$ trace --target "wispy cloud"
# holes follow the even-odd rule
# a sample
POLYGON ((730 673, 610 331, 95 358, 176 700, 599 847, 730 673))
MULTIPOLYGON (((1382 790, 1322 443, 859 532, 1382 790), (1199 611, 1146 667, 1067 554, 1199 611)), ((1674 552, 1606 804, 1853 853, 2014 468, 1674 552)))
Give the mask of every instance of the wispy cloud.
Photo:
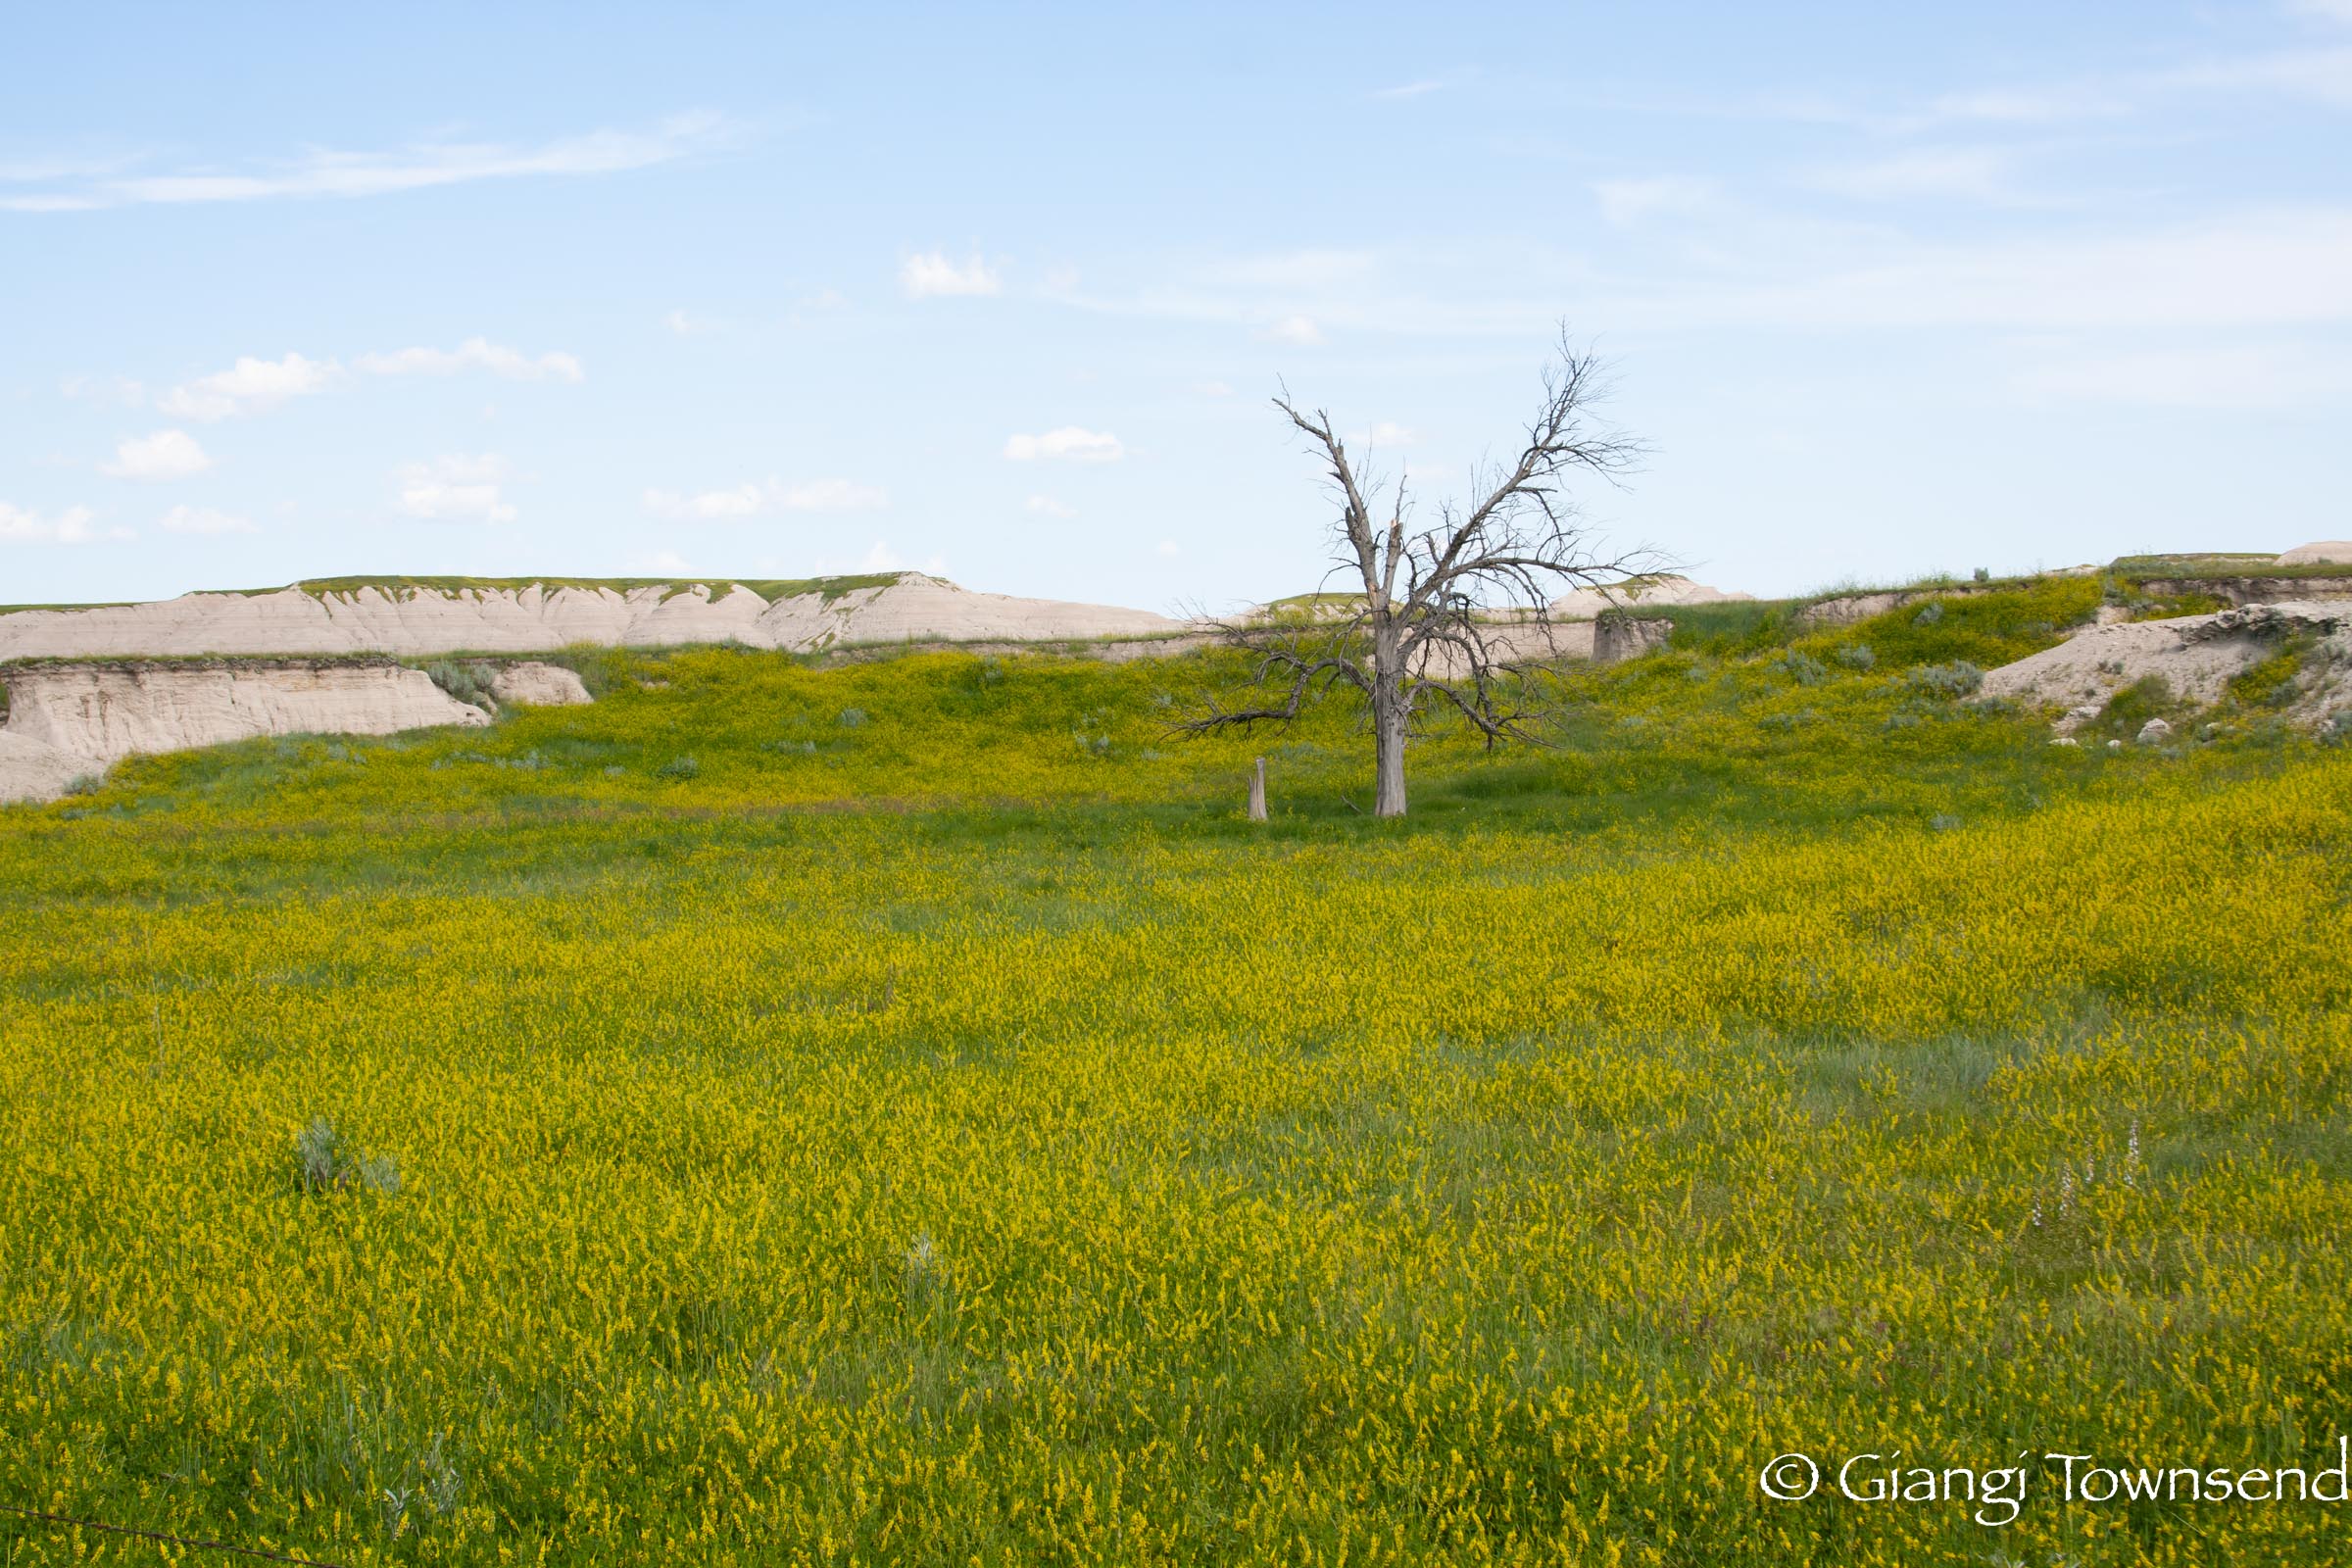
POLYGON ((2320 403, 2337 404, 2352 396, 2352 358, 2325 356, 2302 346, 2262 345, 2085 355, 2035 366, 2016 377, 2016 388, 2031 404, 2088 403, 2210 410, 2304 409, 2320 403))
POLYGON ((1685 217, 1704 213, 1716 207, 1720 199, 1719 186, 1711 179, 1685 174, 1600 180, 1592 186, 1605 220, 1617 227, 1634 227, 1655 217, 1685 217))
POLYGON ((0 501, 0 542, 74 544, 133 538, 131 531, 121 528, 100 529, 94 526, 95 514, 86 507, 71 507, 51 516, 0 501))
POLYGON ((1610 319, 1685 326, 1727 322, 1842 327, 1988 325, 2075 330, 2114 327, 2176 329, 2352 321, 2352 208, 2301 208, 2229 215, 2157 229, 1895 249, 1874 263, 1821 268, 1818 258, 1784 257, 1778 267, 1811 274, 1731 288, 1705 286, 1611 307, 1610 319))
POLYGON ((466 340, 455 351, 414 346, 389 352, 361 354, 354 360, 354 368, 365 373, 391 375, 417 374, 447 374, 477 368, 508 379, 526 380, 552 379, 577 383, 586 379, 580 359, 565 352, 547 352, 535 356, 477 337, 466 340))
POLYGON ((408 515, 429 520, 466 521, 499 524, 514 520, 519 513, 504 498, 503 487, 509 472, 505 460, 494 453, 475 456, 451 455, 405 465, 396 472, 398 510, 408 515))
POLYGON ((1007 439, 1003 456, 1012 461, 1063 460, 1090 463, 1118 462, 1125 454, 1123 443, 1114 435, 1069 424, 1038 435, 1016 434, 1007 439))
POLYGON ((1983 147, 1922 149, 1886 158, 1816 170, 1805 180, 1814 188, 1848 197, 1872 201, 1961 198, 1983 202, 2005 202, 2019 199, 2011 177, 2014 155, 2009 149, 1983 147))
MULTIPOLYGON (((157 409, 171 416, 207 422, 268 412, 293 399, 322 392, 347 378, 344 365, 336 359, 312 359, 292 351, 276 361, 241 356, 230 368, 170 389, 157 400, 157 409)), ((350 369, 376 376, 448 375, 474 368, 511 380, 581 382, 586 376, 579 357, 560 350, 531 354, 476 336, 450 350, 419 346, 361 354, 353 359, 350 369)))
POLYGON ((940 251, 906 257, 899 271, 902 288, 909 298, 993 296, 1001 292, 1001 274, 976 253, 960 266, 940 251))
POLYGON ((717 521, 738 520, 776 513, 803 512, 823 513, 877 510, 888 506, 887 492, 843 478, 823 478, 789 486, 774 476, 746 484, 689 495, 658 489, 645 490, 641 498, 647 511, 669 521, 717 521))
POLYGON ((1033 514, 1063 519, 1074 517, 1077 514, 1075 509, 1049 494, 1031 494, 1024 503, 1025 510, 1033 514))
POLYGON ((2158 78, 2160 85, 2235 92, 2278 93, 2311 100, 2333 107, 2352 108, 2352 47, 2331 46, 2282 51, 2208 62, 2180 69, 2158 78))
POLYGON ((116 460, 102 466, 102 471, 113 477, 143 481, 169 481, 192 476, 213 467, 213 461, 193 437, 178 429, 164 429, 142 438, 126 438, 118 444, 116 460))
POLYGON ((1441 76, 1417 79, 1376 90, 1371 94, 1376 99, 1396 101, 1413 99, 1441 91, 1454 84, 1454 78, 1441 76))
POLYGON ((255 533, 259 530, 252 520, 208 507, 173 506, 158 522, 162 530, 184 535, 209 536, 255 533))
POLYGON ((1265 328, 1262 334, 1268 341, 1298 347, 1319 346, 1325 341, 1323 331, 1315 320, 1303 315, 1293 314, 1280 318, 1265 328))
POLYGON ((602 174, 649 168, 727 145, 737 134, 731 123, 712 112, 674 115, 650 130, 604 129, 535 145, 490 142, 429 141, 379 153, 318 149, 297 158, 236 169, 193 168, 147 173, 0 170, 0 210, 58 213, 146 204, 185 204, 373 196, 490 179, 602 174))
POLYGON ((142 407, 147 399, 147 389, 141 381, 131 378, 74 374, 64 377, 60 384, 60 394, 71 400, 132 408, 142 407))

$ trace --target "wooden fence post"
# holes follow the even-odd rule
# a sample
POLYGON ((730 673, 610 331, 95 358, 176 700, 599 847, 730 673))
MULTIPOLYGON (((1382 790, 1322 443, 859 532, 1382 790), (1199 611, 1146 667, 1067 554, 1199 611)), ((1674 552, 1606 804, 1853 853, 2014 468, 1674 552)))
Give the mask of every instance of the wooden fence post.
POLYGON ((1267 812, 1265 791, 1265 760, 1262 756, 1255 759, 1254 769, 1250 790, 1249 818, 1252 821, 1267 821, 1267 812))

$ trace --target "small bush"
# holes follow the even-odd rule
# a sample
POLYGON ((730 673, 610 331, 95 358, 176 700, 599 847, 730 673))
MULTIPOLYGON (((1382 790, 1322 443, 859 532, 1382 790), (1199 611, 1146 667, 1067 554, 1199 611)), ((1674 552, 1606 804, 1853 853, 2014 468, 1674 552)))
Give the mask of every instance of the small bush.
POLYGON ((62 794, 67 797, 85 797, 97 794, 103 786, 102 775, 91 773, 74 775, 63 788, 62 794))
POLYGON ((1940 623, 1944 614, 1944 609, 1941 601, 1932 601, 1913 616, 1913 624, 1922 627, 1931 627, 1940 623))
POLYGON ((863 726, 867 721, 868 716, 863 710, 855 707, 844 709, 838 716, 838 722, 842 727, 855 728, 863 726))
POLYGON ((1906 682, 1911 690, 1926 696, 1954 699, 1973 696, 1981 685, 1984 671, 1968 661, 1956 661, 1950 663, 1918 666, 1907 673, 1906 682))
POLYGON ((673 780, 690 780, 699 777, 700 769, 698 760, 690 754, 671 759, 654 771, 657 777, 673 780))
POLYGON ((325 1116, 316 1118, 297 1136, 295 1148, 298 1183, 305 1193, 329 1192, 360 1188, 390 1196, 399 1193, 402 1181, 396 1164, 388 1155, 358 1156, 325 1116))
POLYGON ((490 688, 496 677, 496 670, 486 662, 441 660, 426 665, 425 672, 433 683, 456 701, 478 707, 490 706, 490 688))
POLYGON ((1876 663, 1876 655, 1868 644, 1854 644, 1837 650, 1834 656, 1838 662, 1852 669, 1866 671, 1872 669, 1876 663))
POLYGON ((1829 678, 1829 668, 1810 654, 1795 650, 1791 650, 1766 666, 1776 673, 1786 674, 1797 685, 1807 687, 1818 685, 1829 678))

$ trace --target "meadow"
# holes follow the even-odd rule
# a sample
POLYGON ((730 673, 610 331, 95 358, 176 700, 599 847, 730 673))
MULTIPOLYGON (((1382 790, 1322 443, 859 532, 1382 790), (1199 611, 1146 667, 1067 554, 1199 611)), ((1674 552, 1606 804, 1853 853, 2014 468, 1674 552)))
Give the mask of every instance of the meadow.
MULTIPOLYGON (((2055 1451, 2113 1466, 2326 1469, 2352 1420, 2352 753, 2241 715, 2211 745, 2053 748, 2037 719, 1974 700, 1970 670, 2042 646, 2096 605, 2099 584, 2053 582, 1812 634, 1730 614, 1639 663, 1567 676, 1547 748, 1494 752, 1441 734, 1415 747, 1411 817, 1370 818, 1368 744, 1344 705, 1282 736, 1173 740, 1166 725, 1237 671, 1216 654, 1128 662, 936 654, 823 663, 745 651, 577 655, 598 704, 380 741, 290 739, 123 763, 93 793, 0 813, 0 1504, 345 1563, 2329 1563, 2342 1560, 2352 1503, 2063 1497, 2055 1451), (2012 1523, 1966 1499, 1774 1501, 1758 1473, 1789 1451, 1873 1468, 2031 1466, 2012 1523), (1245 769, 1268 756, 1274 820, 1243 820, 1245 769)), ((144 1539, 0 1516, 0 1563, 228 1561, 144 1539)))

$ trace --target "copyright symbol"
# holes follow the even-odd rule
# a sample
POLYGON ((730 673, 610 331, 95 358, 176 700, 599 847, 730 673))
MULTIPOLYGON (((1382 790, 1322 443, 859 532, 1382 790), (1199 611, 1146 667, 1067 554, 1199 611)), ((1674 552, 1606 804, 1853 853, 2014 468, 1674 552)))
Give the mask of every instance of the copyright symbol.
POLYGON ((1761 1470, 1758 1486, 1764 1494, 1776 1500, 1801 1500, 1810 1496, 1818 1488, 1820 1477, 1818 1466, 1807 1454, 1792 1451, 1774 1458, 1761 1470))

